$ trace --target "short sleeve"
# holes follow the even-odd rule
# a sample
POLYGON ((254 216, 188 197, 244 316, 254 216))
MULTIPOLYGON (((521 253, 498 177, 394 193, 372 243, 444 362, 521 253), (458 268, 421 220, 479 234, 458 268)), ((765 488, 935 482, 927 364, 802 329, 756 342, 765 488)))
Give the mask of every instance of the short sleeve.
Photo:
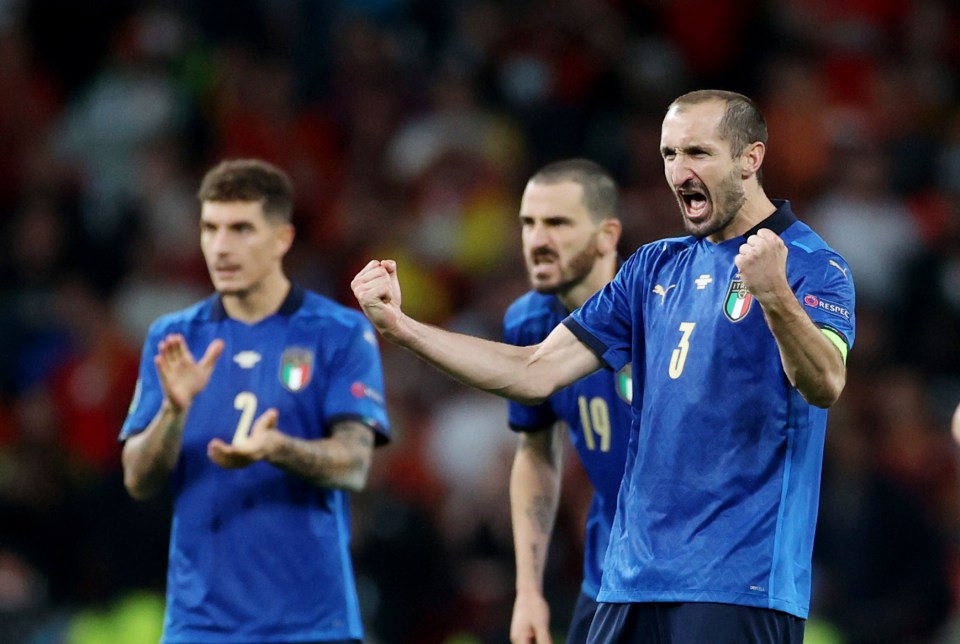
POLYGON ((162 390, 154 361, 160 340, 167 333, 156 323, 150 328, 142 349, 138 377, 132 400, 128 409, 128 414, 122 426, 119 438, 122 441, 144 430, 149 424, 160 408, 163 398, 162 390))
MULTIPOLYGON (((516 431, 536 431, 552 426, 557 419, 549 398, 542 403, 535 405, 525 405, 512 400, 508 401, 508 423, 510 428, 516 431)), ((504 342, 517 346, 527 346, 543 340, 528 337, 524 332, 527 328, 521 323, 510 323, 510 316, 514 308, 505 315, 502 335, 504 342)))
POLYGON ((638 252, 622 265, 614 279, 592 296, 563 322, 579 340, 585 344, 615 372, 631 361, 632 329, 642 324, 642 313, 639 302, 635 300, 633 293, 641 292, 635 281, 641 273, 637 268, 640 261, 638 252))
POLYGON ((389 442, 390 436, 386 407, 382 363, 376 334, 367 319, 357 317, 357 323, 344 337, 343 347, 333 355, 332 364, 326 365, 329 370, 329 385, 325 393, 325 410, 331 423, 348 418, 356 419, 370 426, 375 432, 377 445, 389 442))

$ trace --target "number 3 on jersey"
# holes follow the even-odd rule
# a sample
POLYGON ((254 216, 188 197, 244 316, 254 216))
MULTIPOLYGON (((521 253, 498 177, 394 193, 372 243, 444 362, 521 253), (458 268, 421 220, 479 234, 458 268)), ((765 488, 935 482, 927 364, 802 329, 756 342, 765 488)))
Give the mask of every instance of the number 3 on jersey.
POLYGON ((682 322, 679 326, 681 337, 676 348, 673 349, 669 368, 669 375, 671 379, 675 379, 679 378, 683 371, 687 358, 690 346, 689 341, 691 335, 696 327, 696 323, 690 322, 682 322))
POLYGON ((601 452, 609 452, 611 440, 610 412, 606 401, 600 397, 594 397, 589 399, 585 396, 579 396, 578 401, 582 426, 586 447, 592 451, 597 449, 595 434, 600 437, 600 444, 599 448, 601 452))

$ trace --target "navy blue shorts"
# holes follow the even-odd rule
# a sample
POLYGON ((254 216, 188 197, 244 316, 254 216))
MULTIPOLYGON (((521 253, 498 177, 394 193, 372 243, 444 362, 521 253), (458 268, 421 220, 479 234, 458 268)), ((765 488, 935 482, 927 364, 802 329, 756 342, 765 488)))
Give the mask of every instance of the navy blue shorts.
POLYGON ((575 604, 572 617, 567 635, 566 644, 586 644, 590 627, 599 604, 592 598, 581 592, 575 604))
POLYGON ((729 604, 688 602, 680 603, 600 603, 586 641, 592 644, 727 644, 802 644, 805 620, 777 610, 729 604))

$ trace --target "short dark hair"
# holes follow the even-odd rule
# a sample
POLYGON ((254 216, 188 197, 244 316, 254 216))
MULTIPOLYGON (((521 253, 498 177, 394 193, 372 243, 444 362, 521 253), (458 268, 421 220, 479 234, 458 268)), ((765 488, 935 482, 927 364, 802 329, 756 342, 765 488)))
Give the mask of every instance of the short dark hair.
POLYGON ((265 216, 282 219, 286 223, 291 222, 293 205, 293 189, 291 180, 285 172, 270 163, 257 159, 235 159, 223 161, 208 171, 202 180, 197 196, 201 202, 261 202, 265 216))
POLYGON ((574 158, 553 162, 543 167, 530 178, 530 182, 552 184, 564 181, 572 181, 581 185, 583 193, 582 201, 593 221, 598 222, 604 219, 618 219, 618 187, 615 180, 601 165, 584 158, 574 158))
POLYGON ((693 105, 715 100, 725 103, 725 112, 720 122, 718 134, 721 138, 730 142, 732 155, 739 156, 751 143, 760 142, 766 145, 768 138, 767 124, 764 117, 753 100, 746 96, 732 91, 708 89, 693 91, 683 95, 674 100, 668 109, 675 107, 681 108, 688 105, 693 105))

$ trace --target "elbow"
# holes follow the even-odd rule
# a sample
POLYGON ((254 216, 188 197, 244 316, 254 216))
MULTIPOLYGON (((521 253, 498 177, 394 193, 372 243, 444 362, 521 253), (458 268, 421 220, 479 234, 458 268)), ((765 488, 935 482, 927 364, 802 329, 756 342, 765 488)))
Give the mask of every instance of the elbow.
POLYGON ((829 377, 824 379, 815 385, 801 390, 800 391, 806 401, 812 405, 817 407, 826 409, 832 407, 838 400, 845 386, 845 378, 841 377, 829 377))
POLYGON ((335 481, 328 481, 327 484, 342 490, 356 493, 364 490, 368 480, 370 462, 369 458, 358 457, 355 461, 352 467, 341 472, 335 481))
POLYGON ((155 486, 147 485, 141 477, 134 476, 128 472, 125 471, 123 480, 124 486, 131 498, 138 501, 144 501, 154 496, 157 491, 155 486))
POLYGON ((349 492, 356 493, 363 491, 366 486, 368 478, 368 468, 365 467, 361 469, 352 471, 345 476, 341 481, 339 487, 344 490, 349 492))
POLYGON ((544 377, 539 377, 526 380, 521 386, 508 390, 506 397, 525 405, 531 406, 538 405, 542 403, 561 387, 548 378, 544 377))

